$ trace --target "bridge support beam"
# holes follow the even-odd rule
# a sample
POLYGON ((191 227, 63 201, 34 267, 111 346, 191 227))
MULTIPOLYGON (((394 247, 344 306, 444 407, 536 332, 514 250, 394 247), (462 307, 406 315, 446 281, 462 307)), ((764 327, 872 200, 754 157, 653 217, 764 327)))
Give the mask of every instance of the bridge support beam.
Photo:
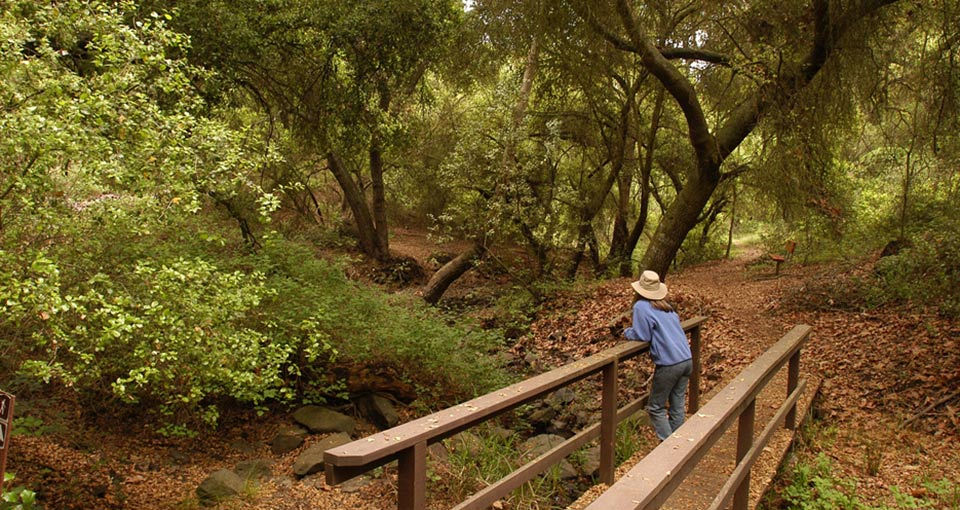
POLYGON ((701 360, 701 328, 696 328, 690 331, 690 337, 692 357, 692 372, 689 383, 688 410, 689 414, 694 414, 698 412, 700 407, 700 399, 701 385, 700 381, 702 361, 701 360))
POLYGON ((615 450, 617 421, 618 367, 619 360, 615 359, 603 368, 602 375, 602 383, 600 457, 600 481, 605 484, 612 485, 614 481, 615 471, 615 450))

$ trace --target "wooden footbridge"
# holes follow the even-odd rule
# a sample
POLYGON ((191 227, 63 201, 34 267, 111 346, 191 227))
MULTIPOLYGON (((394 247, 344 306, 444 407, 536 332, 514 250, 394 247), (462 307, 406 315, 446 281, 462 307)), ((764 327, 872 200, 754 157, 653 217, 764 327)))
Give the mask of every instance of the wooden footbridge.
POLYGON ((602 352, 469 401, 325 452, 326 479, 329 484, 338 484, 397 459, 398 463, 397 509, 404 510, 426 509, 427 457, 428 446, 587 377, 599 374, 602 380, 601 421, 585 429, 454 507, 458 510, 485 509, 591 441, 600 439, 600 481, 609 488, 586 507, 590 510, 658 509, 675 493, 706 456, 722 454, 725 449, 718 447, 726 431, 736 424, 734 468, 701 507, 717 510, 731 506, 735 510, 748 509, 752 467, 778 430, 796 431, 798 402, 807 384, 799 379, 801 350, 811 331, 810 326, 797 325, 717 393, 701 409, 700 358, 701 330, 707 318, 697 316, 682 323, 691 341, 694 369, 690 384, 688 418, 684 425, 616 481, 615 442, 617 425, 645 408, 646 395, 618 408, 618 372, 621 363, 649 350, 648 343, 627 341, 602 352), (773 415, 757 434, 757 396, 786 366, 786 385, 773 415))

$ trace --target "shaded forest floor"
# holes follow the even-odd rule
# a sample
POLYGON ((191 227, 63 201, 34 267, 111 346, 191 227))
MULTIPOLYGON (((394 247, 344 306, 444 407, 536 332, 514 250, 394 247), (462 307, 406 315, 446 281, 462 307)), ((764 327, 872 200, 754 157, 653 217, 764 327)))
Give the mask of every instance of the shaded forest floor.
MULTIPOLYGON (((869 270, 869 262, 853 267, 787 265, 776 277, 760 252, 748 252, 736 259, 700 265, 668 276, 671 297, 683 316, 709 315, 704 337, 705 389, 726 382, 795 324, 806 323, 815 328, 803 355, 804 372, 824 380, 818 447, 833 461, 838 476, 857 478, 859 496, 870 503, 892 503, 890 487, 922 495, 924 481, 960 480, 960 340, 960 324, 917 310, 891 309, 860 312, 842 301, 843 285, 855 273, 869 270)), ((40 494, 44 508, 187 509, 198 507, 193 490, 210 473, 244 460, 270 458, 274 476, 240 497, 217 506, 223 509, 290 509, 391 508, 395 499, 395 476, 389 470, 360 488, 327 487, 320 474, 295 480, 290 469, 299 452, 317 440, 313 437, 300 449, 280 457, 272 456, 266 443, 290 420, 283 412, 261 418, 243 410, 224 416, 221 431, 194 439, 156 439, 138 431, 136 417, 106 416, 66 395, 52 395, 39 387, 18 395, 18 413, 47 417, 24 423, 12 442, 7 470, 17 472, 17 484, 28 484, 40 494)), ((615 344, 604 326, 630 305, 629 279, 617 279, 595 286, 562 292, 543 306, 529 332, 511 347, 518 357, 533 353, 537 370, 549 370, 615 344)), ((475 277, 450 290, 456 294, 484 282, 475 277)), ((644 359, 636 365, 639 372, 650 369, 644 359)), ((408 253, 421 261, 427 250, 408 253)), ((449 503, 436 499, 436 507, 450 507, 449 503)))

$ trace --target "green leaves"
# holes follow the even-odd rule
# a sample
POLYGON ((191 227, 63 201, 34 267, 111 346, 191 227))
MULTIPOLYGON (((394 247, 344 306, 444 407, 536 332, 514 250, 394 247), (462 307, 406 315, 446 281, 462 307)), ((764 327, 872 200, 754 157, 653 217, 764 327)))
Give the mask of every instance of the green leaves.
POLYGON ((19 486, 10 488, 10 484, 15 478, 14 474, 3 472, 4 487, 0 501, 0 510, 31 510, 35 508, 36 498, 36 494, 32 491, 19 486))
POLYGON ((107 3, 71 1, 48 5, 22 1, 5 3, 0 19, 0 130, 18 135, 0 139, 0 206, 3 211, 1 235, 8 243, 38 233, 50 236, 64 235, 72 219, 97 215, 96 221, 128 222, 127 228, 144 229, 144 220, 163 221, 173 214, 197 213, 209 191, 261 194, 261 188, 247 179, 246 174, 275 156, 250 142, 246 132, 234 129, 208 110, 195 85, 211 78, 210 73, 172 56, 185 54, 188 37, 168 29, 166 17, 153 13, 138 19, 133 2, 107 3))
POLYGON ((35 335, 37 347, 46 351, 47 356, 24 363, 23 370, 47 380, 53 378, 87 391, 105 385, 117 399, 124 402, 157 405, 174 414, 176 419, 189 422, 189 414, 209 395, 224 395, 255 403, 263 401, 263 390, 284 385, 278 374, 290 353, 290 347, 270 342, 263 332, 252 330, 244 324, 262 299, 270 294, 261 275, 222 271, 211 263, 197 259, 177 259, 167 263, 139 262, 129 269, 129 276, 98 274, 81 286, 85 291, 78 295, 65 294, 62 299, 73 304, 68 313, 60 313, 47 318, 51 325, 43 336, 35 335))

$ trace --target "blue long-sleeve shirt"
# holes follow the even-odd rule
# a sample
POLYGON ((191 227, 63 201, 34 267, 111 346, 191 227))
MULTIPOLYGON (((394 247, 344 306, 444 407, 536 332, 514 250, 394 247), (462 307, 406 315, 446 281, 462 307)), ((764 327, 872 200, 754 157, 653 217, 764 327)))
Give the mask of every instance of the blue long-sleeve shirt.
POLYGON ((628 339, 633 340, 646 341, 650 343, 650 355, 655 365, 660 366, 670 366, 691 359, 692 355, 686 335, 681 326, 679 316, 675 313, 654 309, 649 301, 641 299, 634 304, 632 312, 632 325, 624 330, 624 336, 628 339))

